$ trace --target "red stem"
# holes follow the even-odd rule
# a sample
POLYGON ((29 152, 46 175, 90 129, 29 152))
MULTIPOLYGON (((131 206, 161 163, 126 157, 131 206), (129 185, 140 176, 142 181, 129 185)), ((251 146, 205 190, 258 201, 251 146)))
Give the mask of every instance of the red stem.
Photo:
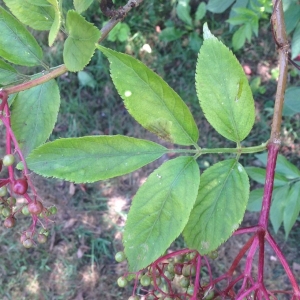
POLYGON ((200 285, 200 281, 201 265, 201 257, 198 253, 197 255, 197 261, 196 272, 196 276, 194 286, 194 292, 192 297, 191 300, 197 300, 197 296, 199 289, 200 285))
POLYGON ((257 233, 258 234, 259 246, 259 253, 258 270, 258 281, 262 286, 263 284, 264 266, 264 259, 265 245, 265 241, 264 239, 265 235, 265 231, 262 230, 257 233))
MULTIPOLYGON (((5 125, 6 126, 10 127, 10 112, 8 106, 7 101, 4 102, 6 102, 4 108, 4 115, 2 120, 5 125), (6 121, 6 122, 3 120, 4 118, 6 121)), ((6 154, 11 154, 11 137, 7 130, 6 131, 6 154)), ((14 180, 14 175, 13 166, 11 165, 12 166, 8 166, 8 170, 10 182, 12 183, 14 180)))
POLYGON ((264 189, 264 193, 262 203, 262 208, 259 220, 259 226, 263 228, 266 232, 268 225, 269 215, 271 204, 273 188, 275 171, 277 157, 279 151, 280 141, 276 142, 277 141, 270 143, 268 146, 268 156, 266 170, 266 177, 264 189))

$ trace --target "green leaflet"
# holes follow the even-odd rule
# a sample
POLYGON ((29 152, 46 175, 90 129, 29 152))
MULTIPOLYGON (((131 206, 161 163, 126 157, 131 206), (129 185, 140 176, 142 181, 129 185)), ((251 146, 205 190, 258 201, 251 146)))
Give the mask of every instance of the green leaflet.
POLYGON ((191 8, 189 4, 190 0, 179 0, 177 5, 176 8, 176 13, 179 19, 181 19, 183 22, 192 27, 193 26, 193 22, 192 19, 190 15, 191 8))
POLYGON ((270 211, 270 219, 275 233, 277 233, 283 221, 286 240, 289 234, 299 215, 300 211, 300 203, 299 198, 300 182, 298 181, 291 184, 286 184, 286 185, 276 189, 273 193, 273 199, 270 211))
POLYGON ((197 142, 199 134, 196 124, 191 113, 186 105, 176 92, 164 81, 160 77, 139 61, 128 55, 124 54, 105 48, 101 46, 97 46, 99 50, 103 52, 108 57, 110 64, 111 77, 130 114, 145 128, 162 138, 176 144, 185 145, 192 145, 197 142))
POLYGON ((59 178, 78 183, 87 182, 93 182, 110 178, 126 174, 138 169, 147 164, 157 159, 167 152, 166 148, 158 144, 149 141, 122 136, 92 136, 76 138, 68 138, 56 140, 45 144, 34 150, 29 156, 27 160, 28 167, 34 172, 47 177, 52 177, 59 178))
POLYGON ((38 6, 34 3, 32 3, 26 0, 4 0, 5 3, 14 15, 24 24, 29 26, 34 29, 39 30, 49 30, 54 20, 54 11, 47 1, 48 0, 43 0, 46 6, 38 6))
POLYGON ((41 60, 43 56, 42 50, 34 38, 20 22, 7 12, 0 6, 0 46, 0 56, 9 61, 15 64, 27 66, 34 66, 39 65, 41 60))
POLYGON ((3 86, 8 85, 14 82, 16 82, 23 79, 22 75, 17 72, 12 66, 5 62, 1 60, 0 61, 0 86, 3 86))
POLYGON ((262 206, 262 201, 264 189, 262 188, 257 188, 259 189, 252 190, 250 193, 249 200, 247 206, 247 210, 251 211, 252 212, 258 212, 261 210, 262 206))
POLYGON ((183 232, 183 235, 189 248, 198 250, 203 255, 215 250, 220 244, 227 240, 238 227, 243 218, 249 196, 249 179, 242 165, 238 163, 235 159, 230 159, 218 163, 207 169, 202 175, 197 199, 187 224, 183 232))
POLYGON ((270 211, 270 220, 274 229, 275 233, 277 233, 279 228, 282 223, 283 219, 284 211, 287 201, 290 190, 290 185, 287 184, 277 189, 276 193, 274 193, 273 198, 273 199, 270 211))
POLYGON ((300 209, 300 198, 299 194, 300 188, 300 183, 299 181, 294 184, 291 187, 290 191, 288 195, 288 199, 286 199, 286 205, 283 214, 283 222, 285 233, 285 238, 287 239, 289 234, 299 215, 300 209))
POLYGON ((198 6, 197 10, 195 14, 195 21, 201 20, 205 15, 206 13, 206 4, 205 2, 201 2, 198 6))
POLYGON ((211 34, 205 23, 204 28, 204 43, 200 50, 197 63, 196 74, 196 88, 201 107, 209 123, 222 135, 228 139, 237 142, 242 141, 249 133, 254 123, 255 115, 254 102, 248 81, 241 66, 231 51, 211 34))
POLYGON ((88 9, 89 7, 93 2, 93 0, 73 0, 73 3, 76 11, 80 14, 84 11, 88 9))
POLYGON ((221 0, 209 0, 209 1, 206 8, 210 11, 214 13, 221 13, 225 11, 235 0, 225 0, 219 1, 221 0))
POLYGON ((88 22, 79 14, 75 11, 69 10, 67 16, 66 21, 66 25, 69 35, 65 42, 64 46, 63 55, 64 62, 68 70, 75 72, 82 70, 89 62, 94 52, 95 48, 95 43, 100 39, 101 33, 93 24, 88 22))
POLYGON ((12 128, 18 141, 23 153, 25 157, 34 149, 44 143, 49 137, 54 127, 57 117, 60 104, 60 97, 58 85, 55 80, 52 80, 43 84, 21 92, 17 96, 13 103, 12 107, 11 116, 12 128))
POLYGON ((199 168, 193 157, 178 157, 165 163, 151 174, 146 181, 140 188, 134 198, 127 219, 123 239, 126 256, 128 259, 130 272, 134 272, 140 270, 146 267, 164 253, 164 252, 181 232, 188 220, 190 212, 196 199, 200 180, 199 168))
MULTIPOLYGON (((280 174, 280 175, 285 177, 288 179, 295 179, 300 177, 300 170, 293 164, 288 161, 283 155, 279 154, 276 162, 275 177, 276 179, 276 174, 280 174)), ((267 163, 267 153, 263 153, 259 154, 256 154, 255 157, 259 159, 266 167, 267 163)))
POLYGON ((300 22, 299 22, 293 34, 291 46, 292 50, 291 48, 292 59, 296 58, 299 55, 300 51, 300 22))
POLYGON ((300 97, 300 88, 299 86, 295 86, 293 87, 289 87, 285 92, 285 96, 283 110, 283 115, 292 117, 295 114, 300 112, 300 101, 298 100, 300 97))
POLYGON ((59 7, 58 1, 56 0, 48 0, 49 3, 51 3, 55 12, 55 15, 54 20, 49 32, 48 41, 49 46, 52 46, 59 32, 60 27, 61 23, 61 13, 59 7))
MULTIPOLYGON (((255 167, 247 167, 245 168, 249 177, 253 180, 264 185, 265 183, 266 173, 266 169, 255 167)), ((283 175, 276 173, 275 172, 274 185, 275 187, 282 186, 288 183, 289 180, 283 175)))

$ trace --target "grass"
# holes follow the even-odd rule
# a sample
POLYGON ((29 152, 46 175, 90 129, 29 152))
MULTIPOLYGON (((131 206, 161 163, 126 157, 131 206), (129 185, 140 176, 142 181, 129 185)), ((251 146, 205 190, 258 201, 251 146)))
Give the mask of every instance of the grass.
MULTIPOLYGON (((117 278, 126 271, 126 264, 115 264, 113 257, 115 252, 121 249, 121 236, 131 199, 141 182, 141 178, 145 178, 157 164, 153 164, 129 175, 108 181, 82 185, 75 185, 58 180, 46 180, 34 175, 34 180, 45 203, 56 205, 59 211, 54 221, 48 243, 29 250, 24 249, 18 242, 19 235, 29 224, 29 218, 18 217, 17 227, 13 230, 0 229, 0 299, 126 299, 130 294, 130 289, 120 290, 116 284, 117 278)), ((104 45, 120 51, 129 53, 140 59, 161 76, 178 92, 190 107, 200 129, 200 147, 228 147, 228 142, 223 139, 209 126, 200 109, 196 95, 194 84, 194 71, 198 53, 190 48, 188 33, 179 39, 169 43, 160 41, 156 30, 157 26, 163 29, 166 20, 172 20, 178 27, 185 27, 174 15, 175 1, 154 1, 147 1, 137 9, 132 11, 125 20, 131 28, 131 35, 126 43, 105 41, 104 45), (144 44, 149 44, 153 52, 147 53, 140 50, 144 44)), ((153 135, 147 133, 128 114, 109 77, 108 61, 97 51, 89 66, 85 69, 97 83, 94 88, 81 85, 76 74, 69 73, 58 79, 62 101, 57 123, 49 140, 65 137, 102 134, 124 134, 137 137, 155 139, 153 135)), ((260 144, 268 139, 276 83, 275 79, 268 79, 257 73, 262 62, 266 65, 266 74, 276 67, 276 55, 268 23, 266 22, 261 25, 261 35, 236 54, 243 64, 248 64, 252 70, 252 76, 261 76, 266 92, 255 94, 257 118, 254 128, 244 144, 248 146, 260 144)), ((284 118, 283 124, 284 154, 300 168, 299 147, 296 143, 299 139, 300 121, 299 114, 291 118, 284 118)), ((292 231, 288 241, 284 241, 282 230, 277 237, 291 265, 295 263, 300 264, 300 258, 297 252, 300 231, 299 220, 292 231)), ((215 272, 224 271, 231 262, 235 249, 240 241, 232 239, 219 249, 219 256, 214 265, 215 272)), ((207 14, 205 19, 216 34, 229 46, 231 36, 224 21, 228 16, 207 14)), ((271 260, 272 253, 267 253, 269 265, 268 278, 271 284, 278 283, 282 285, 285 281, 278 263, 271 260)), ((56 42, 55 53, 46 52, 46 60, 53 66, 62 63, 62 40, 56 42)), ((95 2, 93 9, 89 10, 85 15, 88 20, 95 21, 100 28, 105 20, 95 2)), ((199 162, 201 171, 218 161, 222 156, 205 156, 199 162)), ((243 156, 242 163, 247 166, 252 163, 253 156, 243 156)), ((296 85, 300 82, 299 75, 290 78, 290 84, 296 85)), ((183 241, 179 238, 173 245, 173 250, 183 246, 183 241)), ((247 214, 244 222, 249 222, 248 218, 258 218, 255 214, 247 214)), ((125 1, 116 1, 122 5, 125 1)))

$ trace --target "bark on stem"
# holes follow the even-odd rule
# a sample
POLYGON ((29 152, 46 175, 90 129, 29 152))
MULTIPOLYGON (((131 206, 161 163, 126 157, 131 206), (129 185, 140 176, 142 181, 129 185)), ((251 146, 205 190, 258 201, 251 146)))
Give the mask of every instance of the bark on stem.
POLYGON ((282 1, 273 0, 274 9, 273 14, 271 19, 274 32, 274 37, 278 46, 279 64, 279 75, 276 94, 270 139, 268 146, 268 157, 266 171, 266 178, 262 206, 262 210, 260 215, 259 224, 264 230, 267 230, 270 209, 271 203, 274 179, 275 170, 277 157, 281 141, 280 138, 282 115, 282 111, 287 78, 288 60, 288 41, 287 39, 283 12, 282 1))

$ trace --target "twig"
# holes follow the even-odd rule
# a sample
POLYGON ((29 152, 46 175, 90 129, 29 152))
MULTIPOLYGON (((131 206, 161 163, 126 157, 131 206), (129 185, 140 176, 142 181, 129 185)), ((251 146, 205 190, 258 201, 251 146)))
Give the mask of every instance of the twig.
MULTIPOLYGON (((48 73, 36 79, 13 86, 3 90, 7 93, 7 95, 13 94, 21 91, 26 90, 44 83, 53 79, 60 76, 68 71, 65 65, 61 65, 48 73)), ((112 29, 126 16, 131 9, 139 5, 144 1, 142 0, 129 0, 128 2, 122 9, 123 14, 122 19, 118 18, 113 18, 106 23, 106 24, 101 30, 101 36, 98 42, 101 43, 107 36, 112 29)))

